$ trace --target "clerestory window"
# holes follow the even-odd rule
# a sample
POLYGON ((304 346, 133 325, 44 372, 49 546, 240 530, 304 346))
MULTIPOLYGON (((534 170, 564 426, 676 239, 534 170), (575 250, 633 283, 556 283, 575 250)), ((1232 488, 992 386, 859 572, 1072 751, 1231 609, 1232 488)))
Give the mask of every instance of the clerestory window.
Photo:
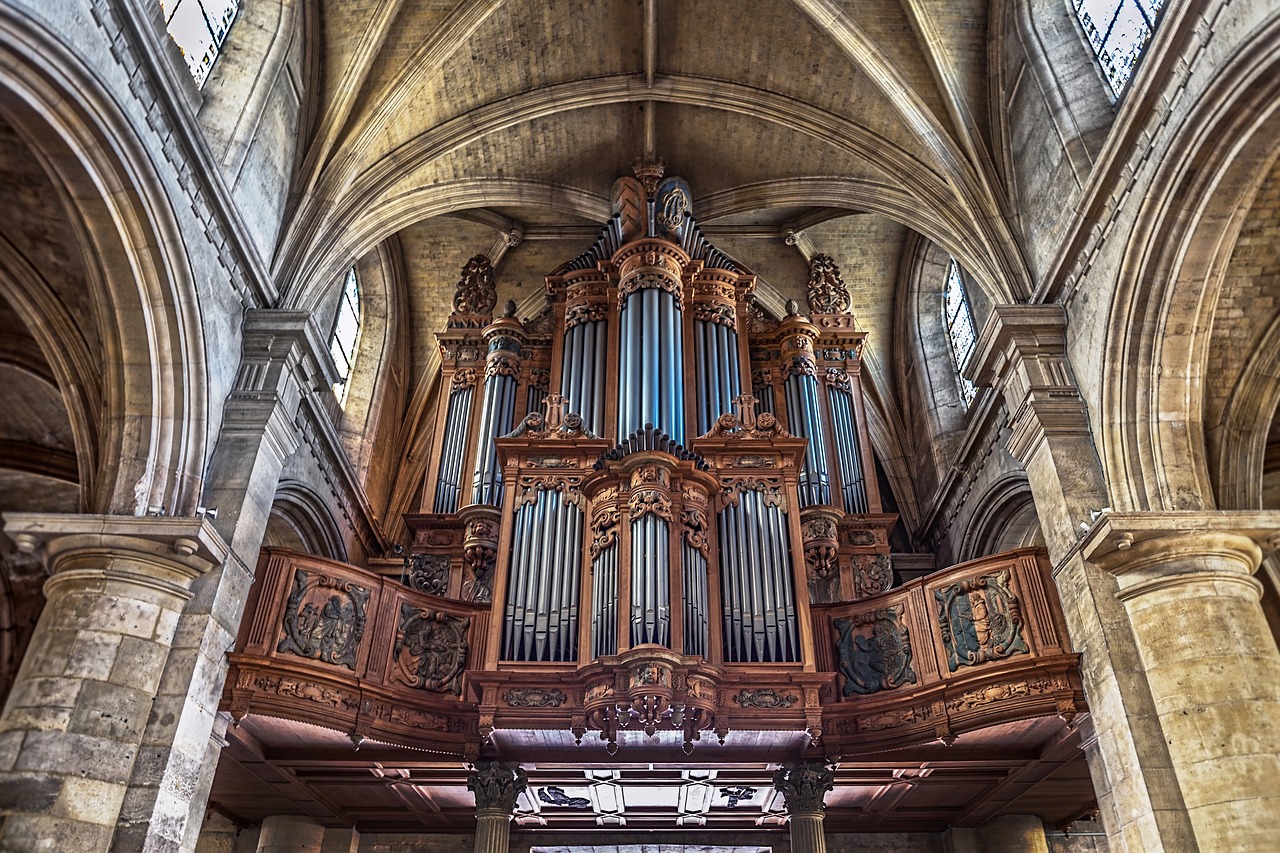
POLYGON ((239 10, 240 0, 160 0, 168 33, 181 50, 188 67, 198 86, 203 86, 239 10))
POLYGON ((959 266, 953 258, 949 266, 943 300, 943 306, 950 346, 954 361, 959 389, 966 406, 972 403, 976 390, 974 384, 962 375, 976 348, 976 330, 959 266))
POLYGON ((356 271, 353 266, 347 273, 340 298, 330 343, 330 352, 338 372, 339 378, 334 390, 341 402, 345 403, 350 376, 355 359, 361 321, 359 285, 356 271))
POLYGON ((1155 27, 1159 12, 1166 0, 1072 0, 1075 12, 1095 53, 1114 94, 1118 97, 1125 87, 1155 27))

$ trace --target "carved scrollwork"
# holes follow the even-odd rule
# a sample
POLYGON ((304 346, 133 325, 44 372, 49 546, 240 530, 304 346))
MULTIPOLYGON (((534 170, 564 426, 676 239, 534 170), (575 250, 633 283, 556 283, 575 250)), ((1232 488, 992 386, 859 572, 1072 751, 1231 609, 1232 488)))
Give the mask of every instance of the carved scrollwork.
POLYGON ((628 508, 631 520, 635 521, 649 514, 653 514, 669 522, 672 517, 672 503, 670 495, 665 490, 655 489, 641 489, 632 491, 629 501, 628 508))
POLYGON ((461 680, 468 654, 466 635, 471 623, 470 617, 461 617, 438 611, 418 609, 403 601, 400 611, 400 619, 393 653, 394 657, 392 680, 417 688, 442 693, 460 694, 461 680))
POLYGON ((309 681, 271 676, 261 676, 252 683, 260 690, 328 706, 353 711, 358 708, 359 703, 356 697, 341 690, 309 681))
MULTIPOLYGON (((629 277, 620 283, 618 294, 620 307, 625 304, 626 298, 631 294, 637 291, 647 289, 658 289, 674 295, 677 309, 683 310, 683 293, 678 278, 671 274, 663 274, 652 268, 629 277)), ((665 257, 654 254, 654 266, 660 257, 665 262, 665 257)))
POLYGON ((608 318, 608 307, 606 303, 598 301, 592 301, 575 304, 566 308, 565 323, 565 330, 567 331, 578 325, 589 322, 602 321, 608 318))
POLYGON ((838 266, 830 256, 823 254, 815 254, 810 261, 810 275, 807 285, 808 303, 812 312, 819 314, 833 314, 848 312, 851 306, 851 296, 841 277, 838 266))
POLYGON ((747 325, 749 334, 769 334, 778 328, 778 321, 769 315, 753 295, 747 298, 747 325))
POLYGON ((725 478, 720 497, 721 506, 738 505, 741 494, 745 491, 761 492, 765 506, 780 508, 783 512, 789 511, 781 477, 742 476, 725 478))
POLYGON ((456 315, 490 315, 496 305, 497 298, 494 271, 490 260, 485 254, 478 254, 469 260, 464 267, 453 298, 452 313, 456 315))
POLYGON ((757 369, 752 372, 751 380, 753 388, 760 388, 771 385, 773 381, 773 371, 770 369, 757 369))
POLYGON ((828 386, 846 391, 851 391, 852 385, 852 379, 846 370, 840 368, 828 367, 825 373, 825 381, 828 386))
POLYGON ((886 554, 862 555, 852 557, 854 576, 854 598, 861 598, 881 593, 891 588, 893 584, 893 571, 890 557, 886 554))
POLYGON ((323 575, 313 575, 301 569, 295 569, 293 589, 287 601, 282 622, 284 636, 277 645, 277 651, 344 667, 354 670, 359 645, 363 635, 370 590, 348 581, 323 575))
POLYGON ((782 368, 782 376, 784 381, 795 375, 808 376, 817 379, 817 368, 815 363, 812 359, 802 355, 795 355, 788 359, 784 364, 782 368))
POLYGON ((485 369, 486 378, 497 376, 507 376, 514 377, 519 375, 520 363, 518 358, 503 351, 496 351, 488 357, 485 369))
POLYGON ((562 690, 551 688, 514 688, 506 692, 504 699, 508 705, 515 707, 558 707, 567 701, 567 696, 562 690))
POLYGON ((529 384, 531 388, 545 393, 549 390, 550 384, 550 371, 544 368, 531 368, 529 376, 529 384))
POLYGON ((693 316, 696 321, 708 322, 717 325, 723 326, 731 330, 736 329, 736 313, 734 307, 728 304, 711 302, 699 302, 694 304, 693 316))
POLYGON ((733 701, 744 708, 779 709, 790 707, 799 701, 799 697, 791 693, 781 693, 773 689, 766 689, 748 690, 744 689, 733 697, 733 701))
POLYGON ((522 507, 534 504, 537 500, 539 491, 561 492, 565 503, 582 508, 583 496, 579 488, 582 481, 582 475, 570 475, 562 474, 524 475, 519 479, 520 491, 515 504, 517 511, 522 507))
POLYGON ((615 505, 606 505, 596 510, 593 515, 591 523, 593 534, 590 551, 593 560, 614 545, 618 536, 618 527, 620 519, 620 513, 615 505))
POLYGON ((1022 635, 1023 621, 1020 602, 1009 589, 1010 574, 1008 570, 968 579, 934 591, 938 612, 939 627, 947 654, 949 671, 954 672, 961 666, 971 666, 1030 652, 1022 635))
POLYGON ((447 593, 449 577, 450 561, 448 555, 421 554, 405 555, 404 578, 405 582, 409 587, 432 595, 443 596, 447 593))
POLYGON ((707 538, 707 516, 705 511, 701 508, 693 506, 686 506, 681 513, 682 527, 682 536, 685 544, 701 553, 705 559, 709 559, 709 544, 707 538))
POLYGON ((477 384, 478 375, 476 370, 472 368, 465 368, 456 371, 453 376, 451 382, 451 393, 461 390, 465 388, 473 387, 477 384))
POLYGON ((427 713, 385 703, 376 703, 366 700, 365 711, 368 715, 383 721, 407 727, 431 731, 448 731, 450 720, 444 716, 427 713))
POLYGON ((838 668, 844 680, 843 695, 870 694, 916 683, 916 676, 911 667, 912 653, 907 627, 901 621, 901 608, 887 608, 832 621, 837 634, 838 668))

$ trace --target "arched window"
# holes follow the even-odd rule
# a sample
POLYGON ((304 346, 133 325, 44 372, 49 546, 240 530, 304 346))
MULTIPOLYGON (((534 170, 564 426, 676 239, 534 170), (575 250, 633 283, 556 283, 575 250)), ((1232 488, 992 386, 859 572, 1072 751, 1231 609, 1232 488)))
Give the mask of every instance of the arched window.
POLYGON ((181 50, 198 87, 203 85, 209 73, 239 9, 240 0, 160 0, 168 33, 181 50))
POLYGON ((359 285, 355 268, 351 267, 347 274, 339 302, 330 344, 330 351, 339 375, 338 384, 341 388, 334 386, 340 401, 345 402, 348 383, 355 357, 361 322, 359 285))
POLYGON ((1134 68, 1151 35, 1164 0, 1072 0, 1076 14, 1097 57, 1112 90, 1118 98, 1131 76, 1134 68))
POLYGON ((958 264, 953 258, 949 265, 944 296, 944 311, 949 341, 954 359, 960 391, 967 406, 972 402, 976 390, 974 385, 962 375, 976 348, 976 333, 971 311, 958 264))

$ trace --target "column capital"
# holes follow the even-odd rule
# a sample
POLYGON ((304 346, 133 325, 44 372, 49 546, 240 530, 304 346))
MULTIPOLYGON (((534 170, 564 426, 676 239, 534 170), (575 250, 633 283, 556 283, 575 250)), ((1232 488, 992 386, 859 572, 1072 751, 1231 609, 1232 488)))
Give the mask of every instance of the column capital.
POLYGON ((23 552, 39 553, 53 574, 78 567, 85 557, 95 561, 103 554, 133 559, 158 568, 163 576, 156 579, 185 586, 196 577, 222 563, 230 552, 228 546, 206 518, 201 518, 32 513, 10 513, 4 515, 4 530, 23 552))
POLYGON ((518 795, 527 788, 527 772, 516 762, 478 761, 475 765, 475 770, 468 775, 467 786, 474 794, 477 813, 486 812, 503 813, 509 817, 514 810, 518 795))
POLYGON ((1082 553, 1088 560, 1112 573, 1119 579, 1120 589, 1118 595, 1122 600, 1159 588, 1209 580, 1226 580, 1256 587, 1258 583, 1251 578, 1266 554, 1280 546, 1280 511, 1203 511, 1105 512, 1095 521, 1081 544, 1082 553))
POLYGON ((834 788, 834 774, 825 762, 786 763, 776 771, 773 778, 773 787, 784 795, 788 814, 823 814, 825 793, 834 788))

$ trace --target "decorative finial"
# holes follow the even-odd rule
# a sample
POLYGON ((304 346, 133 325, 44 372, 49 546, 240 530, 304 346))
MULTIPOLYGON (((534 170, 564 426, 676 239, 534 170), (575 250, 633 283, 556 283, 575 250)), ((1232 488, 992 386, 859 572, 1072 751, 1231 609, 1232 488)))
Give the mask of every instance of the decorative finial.
POLYGON ((652 157, 638 156, 633 162, 633 170, 635 175, 645 187, 647 192, 651 195, 656 192, 657 187, 665 172, 665 159, 661 157, 652 157))
POLYGON ((517 303, 513 300, 507 300, 504 305, 504 317, 510 318, 516 316, 517 310, 517 303))
POLYGON ((800 313, 798 301, 791 299, 786 302, 786 313, 787 317, 799 316, 800 313))

